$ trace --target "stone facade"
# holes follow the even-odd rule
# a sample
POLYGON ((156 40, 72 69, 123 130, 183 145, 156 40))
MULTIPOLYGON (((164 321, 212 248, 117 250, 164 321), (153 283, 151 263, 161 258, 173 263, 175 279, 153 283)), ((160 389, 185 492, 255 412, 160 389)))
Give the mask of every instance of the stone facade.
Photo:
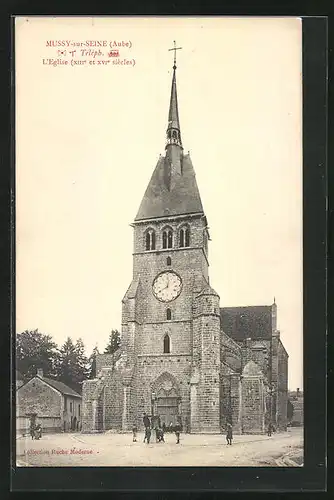
POLYGON ((290 425, 295 426, 302 426, 304 421, 304 400, 303 393, 298 387, 296 391, 289 391, 288 396, 288 398, 293 407, 293 414, 291 419, 290 420, 290 425))
POLYGON ((101 355, 97 358, 98 379, 86 381, 83 386, 83 432, 97 432, 110 429, 117 431, 130 431, 134 424, 142 428, 142 416, 145 412, 152 416, 160 415, 161 421, 168 425, 180 419, 186 431, 198 433, 220 433, 231 421, 235 433, 263 433, 269 421, 284 429, 286 425, 287 375, 287 356, 277 330, 277 305, 240 308, 221 308, 219 296, 211 286, 209 280, 208 242, 210 238, 207 221, 203 209, 190 156, 183 153, 177 107, 175 67, 174 68, 165 155, 160 157, 134 221, 133 268, 132 281, 122 301, 122 325, 121 346, 117 356, 101 355), (158 285, 159 279, 165 286, 158 285))

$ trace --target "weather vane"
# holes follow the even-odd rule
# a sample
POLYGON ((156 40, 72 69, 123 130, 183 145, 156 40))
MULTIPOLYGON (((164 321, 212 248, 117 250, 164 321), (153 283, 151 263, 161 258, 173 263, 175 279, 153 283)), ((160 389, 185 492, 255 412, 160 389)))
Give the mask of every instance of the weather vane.
POLYGON ((174 47, 167 50, 169 50, 169 51, 173 50, 174 52, 174 64, 173 69, 176 69, 176 50, 179 50, 183 48, 181 47, 176 47, 176 43, 174 39, 174 47))

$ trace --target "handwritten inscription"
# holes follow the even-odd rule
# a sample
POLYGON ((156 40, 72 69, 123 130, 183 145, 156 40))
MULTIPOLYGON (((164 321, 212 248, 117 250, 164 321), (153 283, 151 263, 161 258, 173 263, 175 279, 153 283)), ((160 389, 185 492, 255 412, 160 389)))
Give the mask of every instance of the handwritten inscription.
POLYGON ((87 66, 136 66, 136 60, 131 56, 129 51, 132 47, 132 42, 124 40, 119 41, 115 40, 87 40, 83 41, 67 40, 47 40, 45 43, 47 48, 52 49, 52 57, 42 57, 42 64, 46 66, 51 66, 55 67, 60 66, 76 66, 80 67, 87 66))

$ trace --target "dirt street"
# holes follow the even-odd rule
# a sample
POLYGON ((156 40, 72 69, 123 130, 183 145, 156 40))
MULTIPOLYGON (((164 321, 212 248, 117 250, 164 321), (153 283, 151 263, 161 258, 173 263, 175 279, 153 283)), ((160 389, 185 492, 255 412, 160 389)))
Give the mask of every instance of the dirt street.
POLYGON ((276 433, 269 437, 262 435, 239 435, 234 436, 232 447, 227 445, 224 435, 202 435, 182 434, 180 444, 176 444, 175 434, 165 434, 165 443, 156 443, 154 437, 149 445, 143 443, 143 433, 138 433, 137 442, 132 443, 132 434, 115 434, 111 433, 97 434, 57 434, 43 435, 41 440, 34 441, 29 437, 17 439, 17 466, 24 466, 280 466, 301 466, 303 462, 303 431, 299 428, 282 433, 276 433))

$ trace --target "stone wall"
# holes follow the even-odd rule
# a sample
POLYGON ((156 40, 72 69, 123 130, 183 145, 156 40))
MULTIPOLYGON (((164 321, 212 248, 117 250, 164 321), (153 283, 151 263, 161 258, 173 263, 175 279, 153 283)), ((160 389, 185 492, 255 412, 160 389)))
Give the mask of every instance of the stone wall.
POLYGON ((133 386, 136 396, 136 410, 134 416, 135 421, 140 428, 143 426, 142 421, 142 417, 144 412, 151 414, 152 408, 151 400, 152 394, 157 390, 156 381, 164 374, 169 374, 175 381, 176 387, 181 398, 181 406, 180 410, 183 421, 190 417, 190 387, 191 365, 191 356, 187 355, 162 354, 158 355, 142 355, 138 357, 136 376, 134 377, 133 386))
POLYGON ((242 432, 249 434, 260 434, 264 432, 264 412, 263 389, 263 381, 259 378, 247 378, 242 379, 242 432))
POLYGON ((104 400, 104 426, 105 430, 116 430, 120 431, 122 428, 123 400, 124 395, 123 392, 123 387, 120 373, 116 369, 108 375, 105 379, 104 400))
POLYGON ((97 354, 96 357, 96 374, 98 374, 101 370, 102 368, 106 367, 110 367, 112 368, 114 364, 114 356, 111 354, 97 354))
POLYGON ((221 412, 220 397, 221 393, 220 382, 220 361, 221 349, 220 326, 219 298, 214 291, 208 288, 205 292, 196 297, 194 305, 194 314, 193 329, 196 334, 194 337, 193 348, 194 358, 193 363, 193 367, 198 371, 199 377, 197 389, 193 388, 194 395, 198 406, 198 410, 193 409, 198 412, 200 416, 198 423, 193 422, 191 428, 192 432, 198 432, 219 433, 221 429, 221 412))
POLYGON ((265 429, 265 400, 264 379, 263 374, 258 365, 254 361, 250 361, 245 367, 242 374, 241 387, 241 402, 242 406, 241 413, 241 427, 242 433, 253 434, 263 433, 265 429))
POLYGON ((278 366, 277 389, 277 406, 276 410, 277 416, 277 424, 278 430, 286 431, 287 425, 287 412, 288 390, 288 356, 281 341, 279 341, 278 346, 278 366))
POLYGON ((94 430, 93 413, 93 407, 92 403, 94 399, 97 386, 97 379, 88 380, 84 381, 83 386, 83 390, 82 413, 82 433, 88 432, 92 432, 94 430))
POLYGON ((44 382, 39 377, 35 377, 17 390, 17 416, 24 416, 30 413, 36 413, 38 417, 51 417, 55 418, 63 416, 62 395, 57 391, 44 382))

